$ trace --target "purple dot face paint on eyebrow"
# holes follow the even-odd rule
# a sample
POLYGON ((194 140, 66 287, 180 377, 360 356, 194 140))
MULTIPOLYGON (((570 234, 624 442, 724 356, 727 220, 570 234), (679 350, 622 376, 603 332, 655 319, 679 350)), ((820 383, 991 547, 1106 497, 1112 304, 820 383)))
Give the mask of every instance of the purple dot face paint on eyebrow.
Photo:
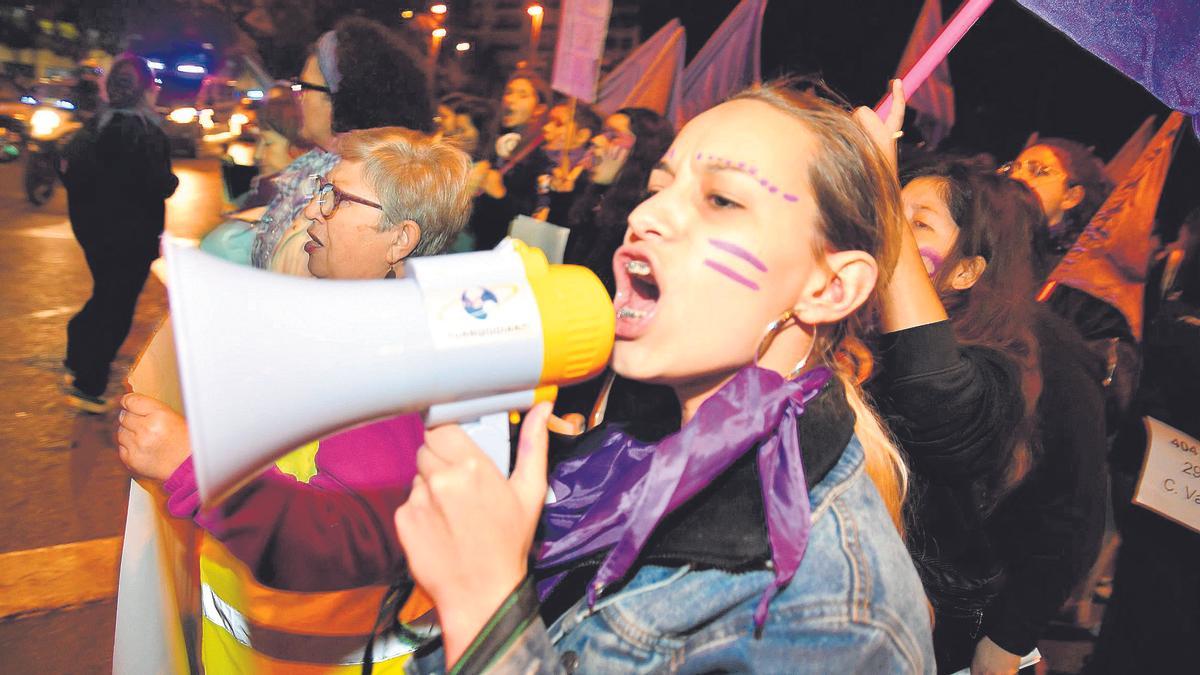
POLYGON ((715 271, 724 275, 733 281, 742 285, 754 291, 758 291, 759 287, 756 283, 722 264, 709 259, 705 259, 704 264, 715 271))
POLYGON ((944 262, 944 258, 936 251, 927 247, 919 247, 919 252, 928 274, 932 278, 936 275, 941 268, 944 262))
POLYGON ((708 243, 714 247, 737 257, 745 261, 760 271, 765 273, 769 270, 766 265, 761 260, 745 249, 731 242, 717 239, 709 238, 708 243))
POLYGON ((772 185, 769 187, 769 191, 773 194, 778 192, 779 188, 776 186, 772 185))

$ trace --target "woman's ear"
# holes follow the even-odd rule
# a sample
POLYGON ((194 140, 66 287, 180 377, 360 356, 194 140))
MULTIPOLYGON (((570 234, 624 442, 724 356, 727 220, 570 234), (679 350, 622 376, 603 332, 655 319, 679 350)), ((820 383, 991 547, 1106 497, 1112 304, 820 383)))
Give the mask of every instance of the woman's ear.
POLYGON ((1085 190, 1083 186, 1079 185, 1075 185, 1064 192, 1060 203, 1061 209, 1064 213, 1075 207, 1081 202, 1085 195, 1085 190))
POLYGON ((949 280, 951 287, 959 291, 964 291, 973 287, 987 268, 987 262, 982 256, 974 256, 958 262, 949 280))
POLYGON ((390 265, 398 264, 402 260, 408 257, 417 246, 421 237, 420 227, 416 222, 410 219, 405 219, 392 232, 394 236, 387 252, 387 260, 390 265))
POLYGON ((814 272, 813 278, 804 290, 802 297, 795 307, 799 321, 813 325, 838 323, 863 305, 874 289, 878 278, 878 265, 874 257, 863 251, 852 250, 830 253, 825 256, 825 272, 814 272))

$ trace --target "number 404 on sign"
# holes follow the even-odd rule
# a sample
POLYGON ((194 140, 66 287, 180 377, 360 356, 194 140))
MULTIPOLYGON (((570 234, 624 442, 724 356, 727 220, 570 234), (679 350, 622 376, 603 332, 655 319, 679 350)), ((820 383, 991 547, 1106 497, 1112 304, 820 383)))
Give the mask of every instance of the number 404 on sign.
POLYGON ((1146 417, 1148 444, 1145 461, 1133 499, 1135 503, 1200 533, 1200 441, 1152 417, 1146 417))

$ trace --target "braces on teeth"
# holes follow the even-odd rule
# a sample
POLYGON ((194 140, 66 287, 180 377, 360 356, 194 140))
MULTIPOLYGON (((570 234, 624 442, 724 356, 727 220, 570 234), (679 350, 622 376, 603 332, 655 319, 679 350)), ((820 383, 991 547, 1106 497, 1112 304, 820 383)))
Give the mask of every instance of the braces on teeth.
POLYGON ((627 307, 623 307, 618 312, 618 317, 626 319, 637 319, 644 318, 648 314, 644 311, 632 309, 627 307))
POLYGON ((626 271, 632 275, 639 276, 648 276, 651 272, 650 265, 644 261, 636 260, 630 260, 625 264, 626 271))

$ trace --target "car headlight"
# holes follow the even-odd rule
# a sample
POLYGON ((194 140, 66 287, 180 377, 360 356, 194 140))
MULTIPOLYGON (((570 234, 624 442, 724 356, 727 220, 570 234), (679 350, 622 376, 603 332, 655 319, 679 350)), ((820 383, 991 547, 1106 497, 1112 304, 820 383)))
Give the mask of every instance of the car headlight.
POLYGON ((181 107, 173 110, 167 116, 169 120, 178 124, 188 124, 195 120, 198 114, 196 109, 192 107, 181 107))
POLYGON ((50 109, 42 108, 34 112, 30 120, 31 134, 34 138, 43 138, 48 136, 62 124, 62 118, 60 114, 55 111, 50 109))

